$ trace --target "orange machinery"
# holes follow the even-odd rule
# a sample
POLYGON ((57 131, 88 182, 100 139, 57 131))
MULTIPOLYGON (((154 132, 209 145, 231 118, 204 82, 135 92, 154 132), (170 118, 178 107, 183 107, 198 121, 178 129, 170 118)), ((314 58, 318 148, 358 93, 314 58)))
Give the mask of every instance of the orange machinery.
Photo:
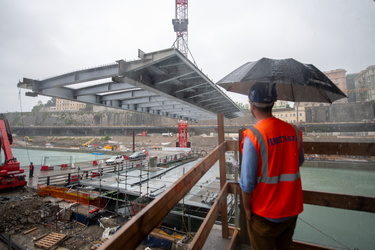
POLYGON ((24 173, 24 169, 20 169, 20 164, 17 160, 12 154, 11 145, 13 143, 13 139, 12 135, 8 121, 4 115, 0 113, 0 147, 4 154, 5 161, 0 163, 0 189, 2 189, 20 186, 25 186, 27 183, 25 179, 25 175, 19 175, 24 173))

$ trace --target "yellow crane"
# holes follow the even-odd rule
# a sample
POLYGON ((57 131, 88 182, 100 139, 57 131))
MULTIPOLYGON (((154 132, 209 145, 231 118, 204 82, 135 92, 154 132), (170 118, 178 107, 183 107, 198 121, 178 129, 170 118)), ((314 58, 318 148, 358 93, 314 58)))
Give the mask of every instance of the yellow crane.
POLYGON ((92 139, 87 142, 80 145, 85 146, 86 146, 86 147, 90 145, 90 143, 94 141, 94 139, 92 139))
POLYGON ((25 136, 24 136, 23 140, 27 142, 33 142, 33 139, 29 138, 31 137, 25 136))

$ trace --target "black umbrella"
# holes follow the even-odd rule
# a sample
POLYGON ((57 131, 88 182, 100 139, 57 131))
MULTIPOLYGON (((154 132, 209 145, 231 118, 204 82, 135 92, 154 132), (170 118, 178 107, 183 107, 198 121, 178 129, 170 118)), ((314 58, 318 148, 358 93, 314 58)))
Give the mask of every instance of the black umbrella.
POLYGON ((326 102, 331 103, 346 96, 327 76, 311 64, 304 64, 292 59, 273 60, 273 59, 263 58, 257 61, 246 63, 223 78, 217 84, 227 90, 233 92, 248 95, 251 86, 257 82, 273 83, 276 84, 277 95, 279 100, 298 102, 326 102))

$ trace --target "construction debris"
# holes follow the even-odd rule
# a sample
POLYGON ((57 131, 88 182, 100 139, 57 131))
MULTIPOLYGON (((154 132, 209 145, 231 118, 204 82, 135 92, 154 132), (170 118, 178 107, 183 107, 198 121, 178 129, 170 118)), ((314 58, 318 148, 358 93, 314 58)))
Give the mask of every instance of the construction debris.
MULTIPOLYGON (((70 211, 62 208, 67 205, 60 199, 50 197, 41 197, 36 194, 36 190, 24 186, 23 188, 11 190, 8 192, 2 192, 0 198, 0 212, 3 216, 0 216, 0 233, 7 235, 11 235, 12 241, 26 249, 38 249, 43 248, 47 250, 49 246, 52 249, 59 244, 66 249, 81 249, 88 250, 93 244, 92 242, 101 240, 104 229, 97 225, 88 226, 73 220, 69 220, 69 216, 63 214, 70 211), (56 234, 51 233, 61 234, 66 236, 60 241, 56 234), (51 238, 52 235, 56 238, 51 238), (43 238, 44 242, 41 241, 43 238)), ((7 242, 7 238, 5 243, 0 241, 0 249, 8 249, 7 242)), ((75 206, 71 209, 77 209, 75 206)))

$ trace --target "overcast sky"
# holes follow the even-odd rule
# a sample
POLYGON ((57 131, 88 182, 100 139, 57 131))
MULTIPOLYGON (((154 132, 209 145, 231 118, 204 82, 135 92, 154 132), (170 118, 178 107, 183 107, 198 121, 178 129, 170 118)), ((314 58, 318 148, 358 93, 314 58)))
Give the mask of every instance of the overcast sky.
MULTIPOLYGON (((24 89, 18 90, 17 83, 24 78, 41 79, 81 69, 112 63, 119 59, 136 60, 138 48, 147 53, 170 48, 176 39, 171 20, 175 17, 175 0, 111 0, 107 1, 91 0, 0 0, 0 112, 28 111, 40 100, 44 103, 51 97, 26 97, 24 89)), ((199 68, 215 83, 242 64, 265 57, 276 59, 293 58, 304 63, 311 63, 321 70, 326 71, 342 68, 349 73, 355 73, 375 64, 375 0, 218 0, 214 1, 200 0, 190 0, 188 14, 189 18, 188 35, 189 48, 199 68)))

